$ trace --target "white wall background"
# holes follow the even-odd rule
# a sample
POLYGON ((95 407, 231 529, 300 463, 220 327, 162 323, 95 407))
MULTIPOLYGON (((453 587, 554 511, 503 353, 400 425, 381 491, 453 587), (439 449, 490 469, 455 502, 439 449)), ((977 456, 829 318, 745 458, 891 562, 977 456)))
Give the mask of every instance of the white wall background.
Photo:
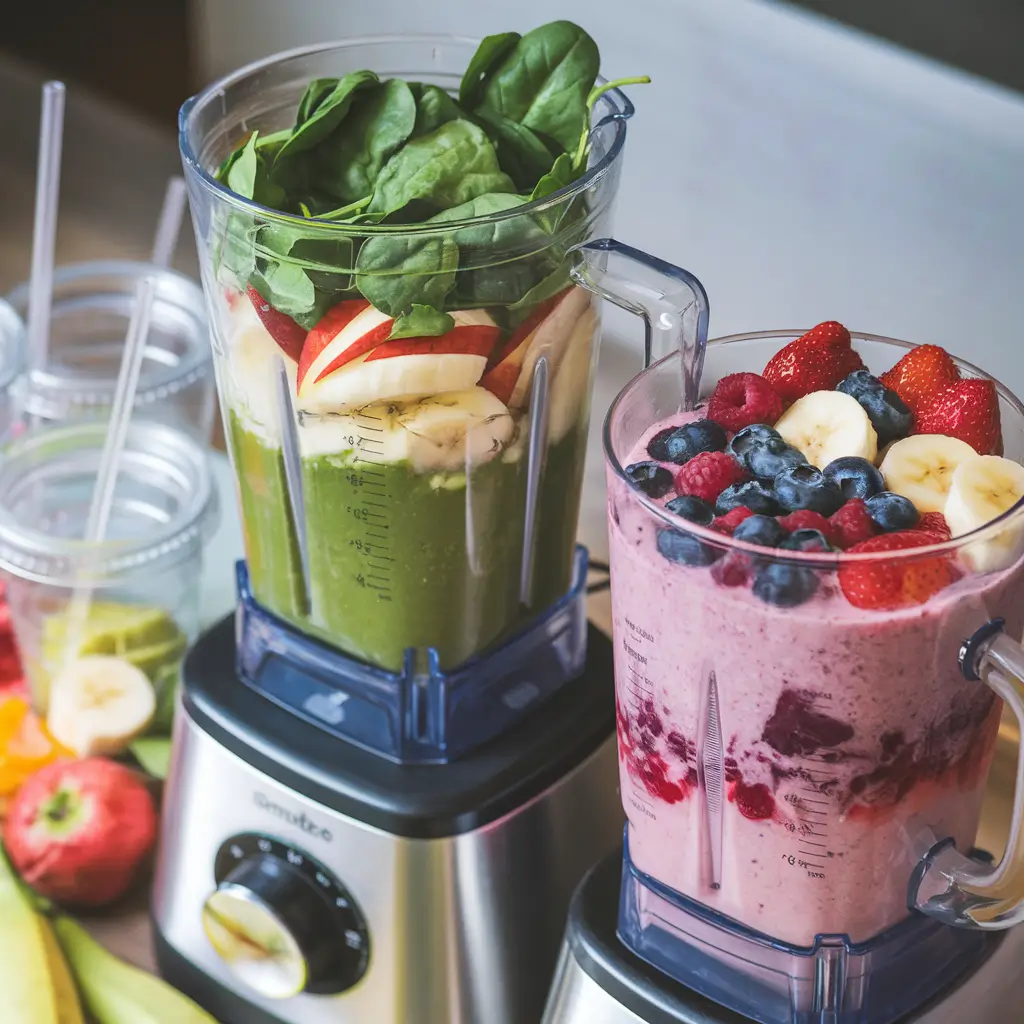
MULTIPOLYGON (((649 73, 655 83, 630 91, 639 111, 630 127, 616 235, 685 267, 700 276, 711 298, 711 336, 758 328, 807 326, 824 319, 839 319, 854 329, 940 344, 979 363, 1024 395, 1024 99, 802 12, 757 0, 583 0, 475 0, 195 0, 204 81, 264 54, 312 41, 383 32, 446 32, 475 36, 510 28, 522 31, 556 17, 568 17, 586 27, 602 47, 602 71, 610 77, 649 73)), ((594 420, 636 366, 636 349, 621 352, 613 339, 605 351, 594 420)), ((593 452, 588 470, 589 499, 581 528, 585 538, 603 550, 600 462, 593 452)))

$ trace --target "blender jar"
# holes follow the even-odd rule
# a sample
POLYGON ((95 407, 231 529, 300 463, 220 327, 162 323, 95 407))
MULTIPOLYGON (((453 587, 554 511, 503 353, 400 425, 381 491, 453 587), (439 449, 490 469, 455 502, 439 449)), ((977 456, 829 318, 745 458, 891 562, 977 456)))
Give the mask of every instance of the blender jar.
POLYGON ((656 307, 673 333, 680 314, 665 283, 672 271, 614 243, 593 241, 606 231, 619 177, 630 103, 613 89, 594 106, 589 167, 579 180, 532 204, 501 195, 496 207, 420 224, 346 224, 280 213, 240 197, 216 181, 215 171, 254 129, 263 137, 290 125, 309 81, 366 68, 454 91, 477 44, 449 37, 383 37, 298 50, 259 62, 218 82, 183 106, 180 140, 211 320, 218 386, 238 489, 251 589, 264 608, 312 636, 384 669, 400 669, 407 648, 433 648, 442 670, 459 665, 537 615, 569 591, 598 334, 597 290, 644 314, 656 307), (456 326, 439 348, 436 338, 387 340, 398 309, 414 299, 448 309, 456 326), (630 270, 617 282, 607 272, 608 261, 630 270), (647 276, 656 286, 633 296, 647 276))
MULTIPOLYGON (((93 419, 108 419, 138 280, 151 275, 157 280, 152 315, 135 403, 135 414, 184 430, 205 444, 210 438, 215 410, 215 397, 205 304, 201 289, 194 281, 175 271, 136 261, 94 261, 62 266, 55 269, 47 368, 23 373, 15 383, 13 393, 19 415, 33 423, 93 419)), ((8 297, 11 307, 24 318, 27 314, 29 287, 27 282, 16 287, 8 297)))
POLYGON ((12 621, 34 705, 42 714, 48 710, 51 683, 73 657, 102 654, 123 659, 147 675, 157 694, 157 720, 167 728, 181 659, 199 627, 199 593, 203 547, 216 525, 218 508, 205 451, 185 434, 159 423, 138 422, 131 424, 119 469, 105 541, 96 546, 83 541, 106 432, 106 423, 49 424, 29 430, 7 445, 0 460, 0 560, 12 621), (89 613, 76 626, 69 608, 75 592, 90 591, 89 613))
MULTIPOLYGON (((620 770, 631 864, 652 890, 680 894, 726 918, 726 925, 809 951, 821 935, 862 943, 907 918, 910 906, 955 923, 1006 927, 1019 904, 1020 883, 1006 880, 1018 862, 1019 808, 1004 862, 995 866, 970 859, 1004 698, 1020 716, 1022 702, 1005 666, 980 668, 989 686, 965 680, 958 663, 960 644, 998 615, 1007 633, 981 637, 1011 659, 1024 625, 1024 508, 1018 506, 984 528, 941 544, 881 554, 799 552, 753 546, 679 518, 629 483, 623 467, 648 458, 645 445, 659 429, 701 416, 679 397, 675 361, 667 358, 644 371, 622 391, 607 415, 605 433, 620 770), (843 575, 868 566, 936 583, 888 611, 855 607, 843 596, 843 575), (759 576, 784 573, 800 582, 795 599, 772 604, 757 597, 759 576), (1010 902, 992 911, 996 897, 1010 902)), ((722 339, 707 345, 701 395, 707 396, 725 374, 760 370, 777 350, 802 332, 770 332, 722 339)), ((1006 458, 1024 461, 1024 407, 997 384, 1006 458)), ((855 348, 875 375, 891 367, 910 346, 889 339, 853 334, 855 348)), ((960 362, 963 377, 985 377, 981 370, 960 362)))

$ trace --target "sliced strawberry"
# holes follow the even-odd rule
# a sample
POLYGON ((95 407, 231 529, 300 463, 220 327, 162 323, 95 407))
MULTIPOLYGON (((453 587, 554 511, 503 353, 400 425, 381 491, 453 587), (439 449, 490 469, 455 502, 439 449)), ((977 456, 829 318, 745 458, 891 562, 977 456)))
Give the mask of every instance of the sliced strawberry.
POLYGON ((993 381, 978 379, 962 379, 921 400, 917 408, 913 433, 922 434, 942 434, 957 438, 969 444, 981 455, 994 454, 1001 449, 1002 441, 998 396, 993 381))
POLYGON ((892 610, 921 604, 953 582, 955 575, 950 559, 942 555, 920 558, 886 559, 885 552, 903 551, 920 546, 940 543, 946 539, 942 535, 919 530, 908 530, 881 535, 855 545, 849 550, 851 554, 877 554, 879 558, 840 566, 838 575, 840 586, 848 601, 858 608, 877 610, 892 610))
POLYGON ((250 284, 247 288, 247 294, 260 320, 268 333, 286 355, 297 362, 300 360, 307 335, 307 331, 293 319, 277 310, 250 284))
POLYGON ((912 349, 891 369, 878 378, 882 384, 893 391, 916 413, 921 402, 958 380, 960 376, 955 362, 946 350, 936 345, 922 345, 912 349))
POLYGON ((834 389, 843 378, 864 365, 859 355, 853 350, 850 334, 842 324, 833 321, 822 323, 782 348, 766 365, 763 376, 774 388, 784 402, 788 404, 814 391, 834 389))
POLYGON ((365 362, 408 355, 434 355, 453 354, 486 356, 491 352, 498 332, 497 328, 484 325, 465 325, 456 327, 441 336, 397 339, 377 345, 367 357, 365 362))
POLYGON ((870 515, 865 500, 856 498, 848 501, 830 517, 829 523, 834 541, 840 548, 846 550, 875 536, 879 531, 870 515))

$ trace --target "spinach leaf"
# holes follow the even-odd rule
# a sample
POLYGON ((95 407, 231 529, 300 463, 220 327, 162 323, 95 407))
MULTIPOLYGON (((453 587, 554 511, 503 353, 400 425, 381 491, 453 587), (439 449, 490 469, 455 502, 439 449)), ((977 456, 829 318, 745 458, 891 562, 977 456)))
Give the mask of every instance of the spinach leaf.
POLYGON ((257 229, 250 215, 231 210, 223 219, 222 226, 218 234, 219 241, 214 254, 214 264, 217 277, 221 279, 221 272, 226 271, 238 286, 243 287, 255 270, 256 266, 256 257, 254 245, 257 229))
POLYGON ((408 84, 398 79, 392 79, 364 89, 354 99, 343 127, 336 130, 312 155, 317 167, 316 178, 323 191, 342 203, 349 204, 371 194, 376 179, 384 163, 406 140, 413 131, 417 114, 416 104, 408 84))
POLYGON ((488 36, 483 39, 474 54, 461 81, 459 93, 459 101, 465 109, 471 109, 477 105, 484 83, 484 79, 494 67, 519 41, 521 36, 513 31, 488 36))
POLYGON ((296 263, 270 263, 262 275, 267 290, 261 292, 270 304, 277 310, 289 316, 301 316, 307 314, 315 306, 316 292, 312 281, 302 268, 296 263))
POLYGON ((573 159, 568 153, 563 153, 557 158, 549 171, 541 177, 531 193, 530 200, 534 201, 545 197, 561 189, 575 180, 576 172, 573 163, 573 159))
POLYGON ((410 311, 397 318, 389 335, 389 340, 404 338, 438 336, 445 334, 455 326, 453 318, 447 313, 441 312, 431 306, 417 303, 413 303, 410 311))
POLYGON ((649 76, 639 76, 619 79, 594 86, 588 95, 587 102, 587 115, 581 136, 572 161, 574 170, 579 173, 586 168, 589 154, 589 147, 591 128, 591 116, 593 108, 597 101, 605 93, 621 86, 637 84, 649 84, 651 80, 649 76))
POLYGON ((326 139, 338 126, 347 115, 356 91, 375 84, 380 80, 373 71, 364 70, 347 74, 334 85, 330 92, 321 97, 305 119, 296 125, 288 139, 277 153, 274 167, 282 161, 314 148, 326 139))
POLYGON ((417 106, 416 120, 412 138, 418 138, 431 133, 450 121, 465 119, 466 115, 451 96, 443 89, 434 85, 413 82, 410 87, 416 100, 417 106))
POLYGON ((600 60, 597 45, 582 29, 568 21, 556 21, 533 30, 522 37, 491 74, 483 90, 482 103, 504 116, 556 141, 563 151, 573 152, 587 123, 587 97, 597 77, 600 60))
POLYGON ((469 121, 457 120, 446 123, 432 133, 409 142, 386 163, 376 182, 368 213, 389 216, 416 202, 418 206, 436 212, 457 206, 486 193, 515 191, 514 183, 500 168, 493 146, 483 131, 469 121))
POLYGON ((269 207, 276 208, 282 204, 286 198, 283 190, 271 179, 263 157, 258 151, 259 133, 254 131, 243 147, 236 152, 235 159, 229 158, 224 167, 224 181, 231 190, 243 198, 250 199, 269 207))
POLYGON ((340 83, 338 78, 322 78, 312 80, 308 85, 298 105, 294 126, 295 129, 301 127, 313 114, 321 103, 335 88, 340 83))
POLYGON ((474 111, 475 118, 494 143, 502 169, 510 175, 520 191, 529 192, 552 165, 552 154, 541 140, 528 128, 482 105, 474 111))
POLYGON ((571 285, 570 271, 572 264, 571 258, 566 258, 549 274, 532 287, 516 301, 510 304, 508 308, 510 313, 528 312, 532 307, 553 297, 561 292, 571 285))
POLYGON ((444 307, 446 297, 454 284, 459 255, 458 248, 450 238, 426 235, 376 235, 367 239, 361 247, 356 260, 356 285, 364 297, 385 314, 397 318, 412 311, 414 305, 428 305, 438 309, 444 307))

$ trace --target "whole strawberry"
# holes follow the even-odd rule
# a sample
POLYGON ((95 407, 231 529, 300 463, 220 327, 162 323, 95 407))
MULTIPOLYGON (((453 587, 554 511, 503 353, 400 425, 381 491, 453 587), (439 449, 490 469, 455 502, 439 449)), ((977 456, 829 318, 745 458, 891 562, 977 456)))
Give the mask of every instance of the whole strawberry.
POLYGON ((828 321, 818 325, 780 350, 769 362, 765 368, 763 375, 787 405, 814 391, 833 390, 848 374, 865 367, 861 358, 853 349, 850 333, 840 322, 828 321))
POLYGON ((837 546, 845 550, 870 539, 878 533, 878 528, 869 514, 866 502, 860 498, 855 498, 848 501, 836 512, 829 519, 833 539, 837 546))
POLYGON ((837 538, 832 527, 831 521, 818 512, 802 509, 783 517, 778 517, 779 524, 789 535, 801 529, 818 530, 830 544, 837 543, 837 538))
POLYGON ((994 383, 990 380, 964 379, 948 386, 919 402, 913 434, 943 434, 964 441, 982 455, 994 454, 1001 450, 1002 438, 998 398, 994 383))
POLYGON ((921 403, 960 378, 956 364, 947 351, 937 345, 922 345, 912 349, 891 369, 878 378, 883 386, 893 391, 916 413, 921 403))
POLYGON ((877 554, 877 559, 840 566, 838 577, 840 586, 848 601, 857 608, 876 610, 892 610, 921 604, 954 581, 954 569, 948 557, 941 555, 918 558, 884 558, 885 552, 901 552, 916 547, 938 543, 947 539, 941 535, 915 529, 884 534, 855 545, 849 550, 849 554, 877 554))

